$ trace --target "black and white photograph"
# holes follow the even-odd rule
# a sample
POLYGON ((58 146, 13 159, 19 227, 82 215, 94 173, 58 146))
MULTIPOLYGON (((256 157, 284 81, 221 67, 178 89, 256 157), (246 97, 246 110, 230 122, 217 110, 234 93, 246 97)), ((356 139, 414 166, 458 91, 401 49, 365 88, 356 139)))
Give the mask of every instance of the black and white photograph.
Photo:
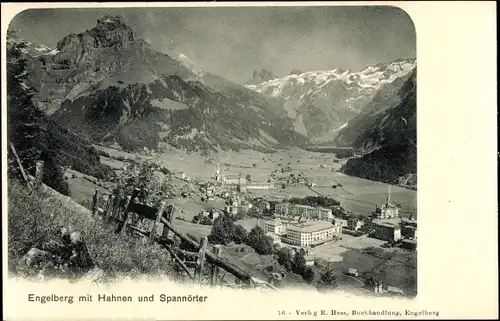
POLYGON ((415 297, 417 293, 417 63, 415 26, 404 10, 389 6, 68 8, 32 9, 20 12, 9 24, 6 41, 7 79, 8 223, 8 268, 11 275, 34 281, 58 278, 104 283, 145 276, 210 287, 275 291, 294 289, 321 292, 345 292, 368 297, 415 297))

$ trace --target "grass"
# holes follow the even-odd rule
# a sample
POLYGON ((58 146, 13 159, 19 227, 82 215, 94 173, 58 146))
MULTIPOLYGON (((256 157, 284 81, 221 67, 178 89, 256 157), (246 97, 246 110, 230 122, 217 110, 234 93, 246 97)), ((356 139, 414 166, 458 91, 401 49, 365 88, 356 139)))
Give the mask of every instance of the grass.
POLYGON ((63 227, 69 227, 82 233, 88 249, 96 265, 104 271, 105 278, 110 280, 126 276, 133 277, 143 276, 158 277, 166 274, 173 273, 169 254, 157 245, 142 244, 141 240, 128 235, 126 236, 114 234, 115 226, 82 213, 66 209, 40 192, 31 192, 15 181, 10 181, 8 188, 9 203, 8 224, 8 248, 9 272, 16 274, 19 261, 32 247, 36 247, 49 240, 63 227))

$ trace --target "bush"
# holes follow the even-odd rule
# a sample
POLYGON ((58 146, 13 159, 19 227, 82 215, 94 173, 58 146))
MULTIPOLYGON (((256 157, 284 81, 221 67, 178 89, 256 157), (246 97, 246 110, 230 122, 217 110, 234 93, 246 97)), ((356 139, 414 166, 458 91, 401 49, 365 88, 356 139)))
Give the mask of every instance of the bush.
POLYGON ((310 267, 308 267, 304 270, 303 275, 303 277, 306 282, 311 283, 314 279, 315 274, 314 270, 310 267))
POLYGON ((241 244, 246 243, 248 238, 248 234, 246 230, 243 226, 236 224, 235 227, 234 231, 233 240, 236 244, 241 244))
POLYGON ((150 276, 157 276, 173 272, 170 258, 167 252, 157 245, 145 245, 138 239, 114 233, 116 226, 95 219, 74 210, 67 210, 56 201, 50 200, 43 193, 36 191, 31 192, 14 180, 10 180, 8 187, 9 206, 8 219, 9 228, 8 243, 9 273, 17 273, 18 261, 33 247, 39 246, 51 239, 59 232, 60 228, 70 226, 81 232, 93 259, 96 265, 103 270, 106 278, 115 279, 128 275, 133 277, 146 274, 150 276))
POLYGON ((301 252, 303 251, 296 251, 292 263, 292 271, 300 275, 303 275, 304 272, 306 267, 306 261, 303 253, 301 252))
POLYGON ((221 215, 215 219, 211 232, 211 233, 208 237, 208 241, 213 244, 219 244, 226 245, 230 243, 234 238, 235 226, 234 222, 224 215, 221 215))
POLYGON ((247 240, 247 245, 251 246, 258 254, 262 255, 273 254, 273 242, 271 237, 265 235, 264 231, 261 227, 257 226, 252 229, 248 235, 247 240))
POLYGON ((283 248, 277 251, 277 260, 279 264, 285 267, 288 271, 292 271, 292 256, 290 252, 287 248, 283 248))
POLYGON ((208 217, 202 217, 199 222, 201 223, 199 224, 206 225, 212 225, 213 223, 213 221, 208 217))

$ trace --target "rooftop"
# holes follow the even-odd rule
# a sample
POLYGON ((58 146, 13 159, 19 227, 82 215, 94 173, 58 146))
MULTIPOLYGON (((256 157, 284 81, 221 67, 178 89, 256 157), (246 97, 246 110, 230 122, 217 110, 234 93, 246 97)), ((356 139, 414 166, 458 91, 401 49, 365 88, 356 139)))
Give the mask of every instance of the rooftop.
POLYGON ((398 228, 400 227, 398 223, 394 220, 373 220, 373 224, 377 225, 382 226, 393 228, 398 228))
POLYGON ((288 226, 288 229, 291 230, 302 232, 314 232, 331 228, 335 227, 329 222, 325 221, 307 221, 309 222, 299 223, 288 226))
POLYGON ((281 219, 277 218, 273 220, 267 220, 263 223, 276 226, 278 225, 282 225, 281 219))

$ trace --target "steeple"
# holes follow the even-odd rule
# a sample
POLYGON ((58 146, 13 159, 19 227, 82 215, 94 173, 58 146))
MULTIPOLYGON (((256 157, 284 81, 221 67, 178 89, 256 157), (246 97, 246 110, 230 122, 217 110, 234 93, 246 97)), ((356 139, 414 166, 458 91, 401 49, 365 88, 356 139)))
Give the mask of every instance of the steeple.
POLYGON ((391 189, 391 185, 389 185, 388 188, 388 193, 386 205, 389 206, 390 204, 391 189))

